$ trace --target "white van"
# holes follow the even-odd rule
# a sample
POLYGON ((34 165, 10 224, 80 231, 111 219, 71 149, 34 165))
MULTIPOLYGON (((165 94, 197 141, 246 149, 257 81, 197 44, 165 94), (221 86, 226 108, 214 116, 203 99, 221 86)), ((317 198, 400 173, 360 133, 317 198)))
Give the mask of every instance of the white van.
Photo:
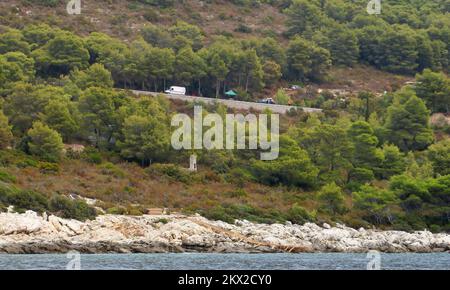
POLYGON ((165 93, 169 94, 178 95, 186 95, 186 89, 185 87, 171 86, 170 89, 165 91, 165 93))

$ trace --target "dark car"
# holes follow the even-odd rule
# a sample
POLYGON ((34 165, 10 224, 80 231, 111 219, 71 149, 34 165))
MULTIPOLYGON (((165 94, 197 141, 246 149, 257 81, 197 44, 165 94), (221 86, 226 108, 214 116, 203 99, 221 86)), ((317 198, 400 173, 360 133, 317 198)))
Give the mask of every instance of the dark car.
POLYGON ((272 99, 274 98, 264 98, 266 99, 262 99, 258 101, 258 103, 271 104, 276 104, 276 102, 272 99))

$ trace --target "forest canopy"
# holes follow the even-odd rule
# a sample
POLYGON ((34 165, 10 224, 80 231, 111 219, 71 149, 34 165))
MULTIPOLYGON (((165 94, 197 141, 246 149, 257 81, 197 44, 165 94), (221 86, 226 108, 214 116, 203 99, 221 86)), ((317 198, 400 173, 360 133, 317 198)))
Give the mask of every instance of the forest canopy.
MULTIPOLYGON (((236 188, 219 200, 206 193, 207 199, 190 203, 152 200, 154 204, 200 211, 207 216, 221 219, 238 216, 259 221, 336 221, 358 226, 375 225, 381 227, 411 230, 427 228, 437 231, 450 231, 449 133, 450 85, 448 74, 450 58, 450 1, 384 1, 381 15, 369 15, 365 9, 368 1, 320 0, 243 1, 231 1, 239 7, 272 6, 285 16, 285 32, 270 36, 250 35, 246 27, 240 25, 239 37, 232 34, 207 34, 200 25, 177 19, 167 26, 148 22, 128 40, 97 31, 81 34, 54 24, 35 23, 0 27, 0 165, 5 168, 38 168, 42 174, 58 174, 61 165, 76 160, 100 169, 111 181, 126 176, 119 167, 129 168, 129 163, 133 163, 170 184, 179 184, 182 189, 194 183, 201 186, 225 184, 236 188), (259 161, 255 152, 240 150, 195 152, 207 172, 203 178, 186 172, 182 167, 191 152, 176 152, 170 145, 170 118, 178 111, 189 112, 193 105, 170 102, 163 96, 148 97, 132 95, 127 89, 161 92, 171 85, 186 86, 189 94, 217 98, 222 97, 228 89, 235 89, 239 100, 253 101, 271 92, 280 104, 317 107, 323 111, 312 115, 295 108, 282 118, 280 158, 269 162, 259 161), (330 70, 337 68, 351 69, 361 65, 371 67, 393 76, 407 76, 411 82, 385 92, 355 91, 346 96, 337 96, 325 89, 294 96, 286 87, 292 84, 301 87, 327 85, 330 70), (260 194, 256 185, 286 192, 276 198, 260 194), (87 153, 78 155, 65 149, 66 144, 85 144, 87 153), (262 200, 270 204, 282 204, 283 208, 261 207, 262 200), (246 204, 245 209, 233 207, 237 203, 246 204)), ((138 198, 136 180, 130 180, 121 192, 101 196, 113 203, 131 203, 138 198)), ((40 195, 17 190, 17 194, 29 195, 39 209, 77 207, 55 196, 52 203, 43 203, 40 195)), ((140 4, 157 9, 175 9, 178 1, 140 0, 140 4)), ((62 3, 56 0, 27 0, 33 5, 60 7, 62 3)), ((0 210, 14 199, 2 193, 4 181, 0 180, 0 210)), ((219 105, 210 105, 204 111, 224 114, 231 109, 219 105)), ((14 177, 0 169, 0 178, 14 184, 14 177)), ((92 216, 92 212, 83 208, 81 217, 92 216)))

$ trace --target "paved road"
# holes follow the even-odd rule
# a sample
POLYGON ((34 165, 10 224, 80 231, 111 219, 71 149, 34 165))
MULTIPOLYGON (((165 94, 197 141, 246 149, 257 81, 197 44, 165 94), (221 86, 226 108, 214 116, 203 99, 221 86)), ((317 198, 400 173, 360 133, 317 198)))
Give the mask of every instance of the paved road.
MULTIPOLYGON (((163 94, 170 99, 176 100, 180 100, 193 102, 195 101, 213 104, 214 103, 221 103, 231 108, 239 109, 248 110, 252 108, 259 111, 263 111, 265 109, 269 109, 275 113, 284 114, 293 108, 303 109, 303 111, 313 113, 322 112, 322 110, 320 109, 301 107, 281 105, 257 103, 231 100, 210 98, 191 96, 165 94, 163 94)), ((133 93, 137 95, 149 95, 154 96, 160 93, 146 91, 132 90, 133 93)))

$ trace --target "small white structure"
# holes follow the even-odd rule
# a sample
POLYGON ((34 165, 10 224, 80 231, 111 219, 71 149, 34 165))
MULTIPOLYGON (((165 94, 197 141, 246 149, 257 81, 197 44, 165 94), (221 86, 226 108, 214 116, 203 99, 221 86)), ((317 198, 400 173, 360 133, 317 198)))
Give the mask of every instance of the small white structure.
POLYGON ((197 167, 197 156, 194 154, 190 156, 190 164, 189 171, 196 172, 198 168, 197 167))
POLYGON ((171 86, 170 89, 165 91, 165 93, 175 95, 186 95, 186 89, 185 87, 171 86))

